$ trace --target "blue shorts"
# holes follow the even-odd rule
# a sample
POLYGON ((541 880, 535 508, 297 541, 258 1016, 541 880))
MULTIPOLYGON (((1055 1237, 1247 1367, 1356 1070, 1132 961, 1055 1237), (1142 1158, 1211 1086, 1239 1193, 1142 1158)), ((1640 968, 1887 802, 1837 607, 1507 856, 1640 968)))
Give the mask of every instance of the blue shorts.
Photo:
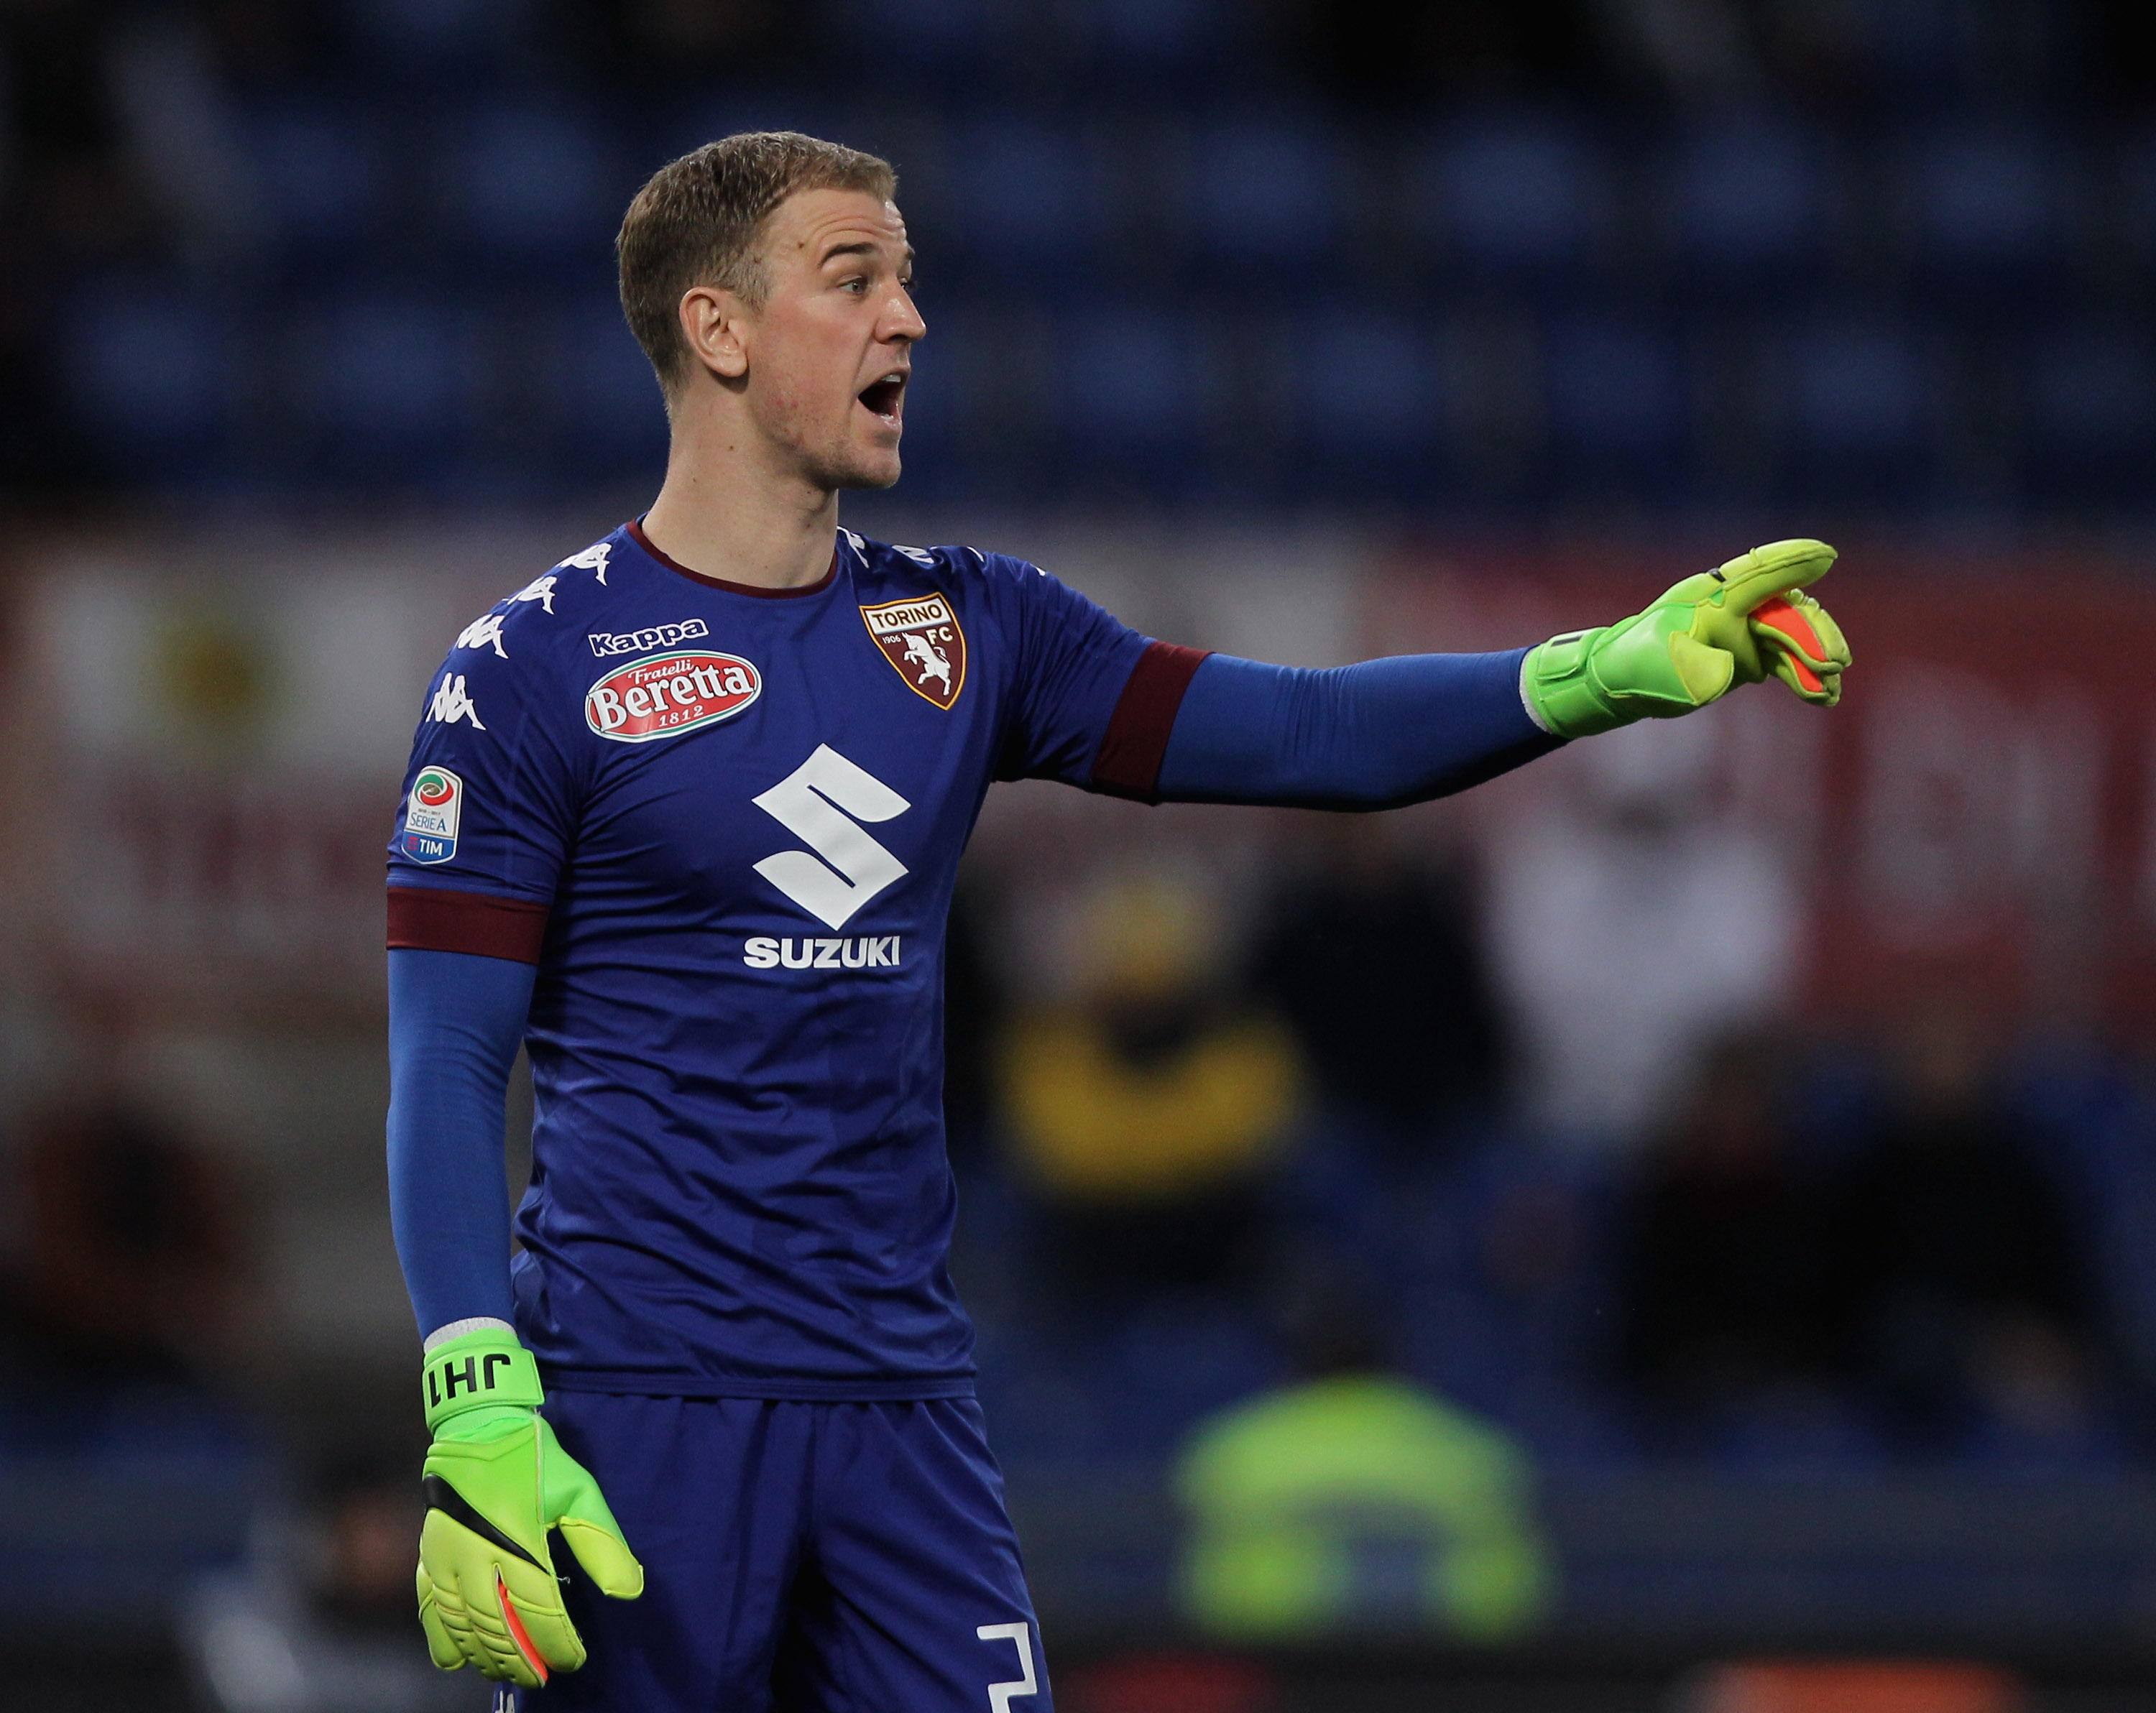
POLYGON ((568 1611, 589 1649, 587 1665, 520 1698, 528 1713, 1053 1713, 1048 1681, 1016 1542, 978 1404, 971 1399, 824 1403, 632 1396, 554 1391, 544 1408, 565 1449, 593 1471, 647 1574, 644 1596, 629 1603, 600 1597, 556 1540, 568 1611))

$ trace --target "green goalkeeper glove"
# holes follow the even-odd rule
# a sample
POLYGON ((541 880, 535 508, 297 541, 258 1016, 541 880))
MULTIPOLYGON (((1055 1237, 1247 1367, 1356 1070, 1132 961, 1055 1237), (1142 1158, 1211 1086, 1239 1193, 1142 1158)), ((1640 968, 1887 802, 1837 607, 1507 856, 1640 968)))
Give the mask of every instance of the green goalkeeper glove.
POLYGON ((1838 625, 1802 587, 1824 576, 1836 557, 1835 550, 1817 540, 1797 539, 1766 544, 1712 571, 1681 580, 1641 613, 1609 627, 1558 636, 1529 652, 1522 670, 1522 695, 1536 721, 1555 736, 1570 738, 1599 733, 1642 718, 1680 716, 1717 700, 1737 683, 1756 683, 1772 672, 1805 700, 1833 706, 1851 654, 1838 625))
POLYGON ((446 1670, 474 1665, 482 1675, 536 1689, 556 1670, 573 1670, 583 1664, 587 1652, 565 1611, 549 1548, 548 1531, 557 1529, 602 1593, 631 1599, 642 1593, 644 1577, 591 1475, 559 1448, 552 1427, 536 1412, 543 1395, 534 1361, 506 1326, 489 1326, 449 1339, 426 1353, 423 1382, 427 1423, 435 1437, 423 1468, 426 1503, 417 1578, 420 1618, 434 1664, 446 1670))

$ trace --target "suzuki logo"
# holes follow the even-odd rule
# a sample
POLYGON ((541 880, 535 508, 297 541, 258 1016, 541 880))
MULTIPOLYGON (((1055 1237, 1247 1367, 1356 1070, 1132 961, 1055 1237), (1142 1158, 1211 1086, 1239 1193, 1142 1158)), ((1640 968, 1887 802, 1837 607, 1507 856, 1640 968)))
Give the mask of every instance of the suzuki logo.
POLYGON ((905 865, 855 823, 889 821, 910 808, 908 802, 853 762, 821 744, 803 764, 785 779, 752 801, 805 843, 809 849, 778 852, 754 864, 755 870, 782 892, 834 929, 839 928, 871 899, 909 873, 905 865))

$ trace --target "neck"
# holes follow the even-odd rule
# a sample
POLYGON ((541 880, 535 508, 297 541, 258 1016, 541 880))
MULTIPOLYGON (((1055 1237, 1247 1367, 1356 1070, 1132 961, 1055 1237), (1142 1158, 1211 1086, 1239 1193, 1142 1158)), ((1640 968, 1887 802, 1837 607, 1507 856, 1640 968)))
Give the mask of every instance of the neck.
POLYGON ((767 441, 734 413, 711 408, 715 400, 686 402, 675 415, 665 480, 642 526, 649 540, 680 565, 718 579, 776 590, 804 587, 821 580, 829 567, 838 514, 838 493, 812 483, 794 469, 783 468, 767 441))

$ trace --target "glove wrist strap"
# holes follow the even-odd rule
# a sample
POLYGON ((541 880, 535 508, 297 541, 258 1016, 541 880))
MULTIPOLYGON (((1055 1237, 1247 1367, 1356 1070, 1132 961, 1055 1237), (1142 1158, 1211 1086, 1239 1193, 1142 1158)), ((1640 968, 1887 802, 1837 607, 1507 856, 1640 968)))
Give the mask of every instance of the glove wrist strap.
POLYGON ((1602 732, 1625 722, 1610 705, 1590 671, 1590 658, 1594 644, 1604 634, 1605 628, 1561 634, 1531 650, 1523 664, 1521 687, 1531 715, 1551 735, 1567 739, 1602 732))
POLYGON ((423 1367, 422 1402, 429 1429, 437 1429, 444 1421, 474 1408, 513 1407, 536 1408, 545 1398, 534 1359, 507 1327, 489 1327, 447 1340, 426 1353, 423 1367))

